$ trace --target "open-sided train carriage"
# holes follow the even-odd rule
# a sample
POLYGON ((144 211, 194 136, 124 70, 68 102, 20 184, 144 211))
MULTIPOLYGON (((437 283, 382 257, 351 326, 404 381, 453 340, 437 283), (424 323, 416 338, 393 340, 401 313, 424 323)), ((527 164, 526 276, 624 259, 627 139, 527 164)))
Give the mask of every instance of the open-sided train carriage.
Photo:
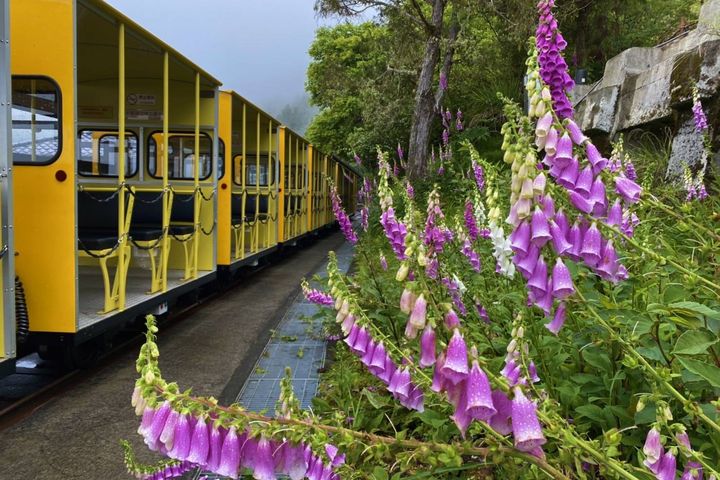
POLYGON ((65 343, 81 343, 126 320, 163 306, 169 300, 214 278, 216 268, 215 247, 216 176, 218 87, 221 83, 101 0, 13 0, 12 5, 13 97, 27 98, 24 112, 26 137, 13 136, 13 152, 17 175, 16 203, 17 271, 26 289, 31 331, 44 347, 43 334, 70 334, 65 343))

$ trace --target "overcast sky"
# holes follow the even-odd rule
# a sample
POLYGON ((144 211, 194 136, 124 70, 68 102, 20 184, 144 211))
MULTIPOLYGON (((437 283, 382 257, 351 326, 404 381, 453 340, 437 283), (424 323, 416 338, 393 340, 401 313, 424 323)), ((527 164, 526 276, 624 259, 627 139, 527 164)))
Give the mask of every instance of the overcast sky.
POLYGON ((285 104, 296 101, 303 95, 306 71, 309 60, 308 50, 318 26, 327 25, 329 21, 316 18, 313 8, 315 0, 105 0, 223 82, 225 88, 230 88, 273 113, 277 113, 285 104))

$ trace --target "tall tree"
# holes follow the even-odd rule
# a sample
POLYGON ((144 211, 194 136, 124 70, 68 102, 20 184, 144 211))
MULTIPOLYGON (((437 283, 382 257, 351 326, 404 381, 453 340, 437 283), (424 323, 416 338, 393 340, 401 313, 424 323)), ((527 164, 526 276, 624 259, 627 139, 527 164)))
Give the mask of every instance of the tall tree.
POLYGON ((434 88, 438 65, 442 66, 440 74, 445 80, 449 77, 455 51, 455 47, 460 31, 457 12, 452 9, 461 7, 462 0, 316 0, 315 10, 322 15, 357 16, 374 8, 386 17, 401 17, 412 23, 423 37, 424 49, 415 90, 414 104, 408 149, 409 173, 411 177, 422 177, 427 170, 430 140, 433 122, 445 94, 445 88, 434 88))

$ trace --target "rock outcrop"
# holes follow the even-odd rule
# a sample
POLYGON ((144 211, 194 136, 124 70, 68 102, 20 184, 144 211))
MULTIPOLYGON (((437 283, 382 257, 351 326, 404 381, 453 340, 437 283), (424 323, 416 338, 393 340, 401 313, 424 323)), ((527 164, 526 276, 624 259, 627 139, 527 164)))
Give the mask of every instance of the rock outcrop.
MULTIPOLYGON (((696 28, 658 46, 650 48, 629 48, 607 62, 603 78, 592 86, 578 86, 573 96, 576 107, 576 118, 581 127, 602 144, 615 138, 618 134, 640 129, 647 131, 668 132, 673 136, 672 152, 667 176, 676 180, 682 173, 685 162, 692 167, 699 162, 702 149, 701 138, 694 132, 691 113, 693 87, 697 86, 713 132, 720 132, 720 0, 706 0, 701 9, 699 21, 696 28)), ((714 151, 718 150, 719 136, 715 134, 714 151)))

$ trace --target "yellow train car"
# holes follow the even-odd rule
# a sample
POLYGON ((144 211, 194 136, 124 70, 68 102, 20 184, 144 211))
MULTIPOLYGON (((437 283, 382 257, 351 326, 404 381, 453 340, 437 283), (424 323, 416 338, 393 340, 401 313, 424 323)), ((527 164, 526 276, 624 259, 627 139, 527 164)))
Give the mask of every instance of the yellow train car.
MULTIPOLYGON (((14 230, 3 229, 3 243, 11 247, 14 232, 15 255, 3 264, 3 282, 12 281, 13 270, 24 287, 22 307, 34 347, 44 356, 58 355, 77 364, 91 358, 108 337, 151 312, 161 315, 181 297, 194 298, 202 288, 212 289, 241 267, 255 265, 260 259, 333 225, 327 177, 333 180, 352 211, 354 173, 336 159, 318 152, 309 142, 236 93, 219 89, 222 83, 102 0, 10 0, 12 76, 9 86, 12 103, 12 158, 15 189, 11 196, 8 177, 1 177, 3 225, 15 214, 14 230)), ((2 338, 8 354, 15 338, 5 328, 2 338)), ((12 302, 5 303, 4 312, 12 314, 12 302)))
POLYGON ((13 128, 12 151, 15 176, 16 269, 25 288, 30 327, 42 351, 51 343, 44 338, 61 339, 67 344, 80 344, 149 311, 162 312, 167 302, 216 278, 216 178, 218 150, 217 115, 220 82, 101 0, 11 0, 13 128))
MULTIPOLYGON (((0 313, 2 317, 2 325, 0 329, 0 377, 14 371, 17 348, 16 343, 18 333, 21 342, 27 333, 24 312, 21 307, 17 320, 21 331, 16 332, 16 318, 14 304, 14 256, 12 226, 12 169, 10 169, 11 109, 11 91, 8 0, 0 0, 0 144, 2 149, 0 153, 0 223, 3 227, 0 231, 0 293, 0 313)), ((21 288, 17 293, 23 293, 21 288)))

